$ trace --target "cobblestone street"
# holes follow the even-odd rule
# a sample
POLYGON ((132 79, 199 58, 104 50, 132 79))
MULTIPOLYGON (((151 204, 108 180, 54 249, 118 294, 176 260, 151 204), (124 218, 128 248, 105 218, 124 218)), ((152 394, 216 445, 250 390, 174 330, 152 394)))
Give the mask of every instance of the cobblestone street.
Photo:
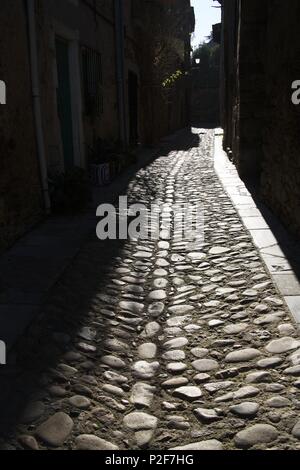
POLYGON ((31 449, 128 450, 136 449, 169 450, 300 449, 300 338, 285 304, 276 289, 252 241, 216 174, 213 165, 214 131, 198 130, 196 134, 186 133, 173 147, 135 175, 127 190, 129 202, 150 205, 155 199, 165 203, 165 213, 175 203, 192 203, 204 206, 205 212, 205 240, 190 251, 190 245, 179 239, 174 229, 170 235, 161 225, 161 239, 157 241, 100 241, 93 235, 49 295, 41 315, 30 328, 26 337, 22 339, 15 353, 17 363, 2 369, 0 390, 2 429, 1 447, 5 449, 31 449))

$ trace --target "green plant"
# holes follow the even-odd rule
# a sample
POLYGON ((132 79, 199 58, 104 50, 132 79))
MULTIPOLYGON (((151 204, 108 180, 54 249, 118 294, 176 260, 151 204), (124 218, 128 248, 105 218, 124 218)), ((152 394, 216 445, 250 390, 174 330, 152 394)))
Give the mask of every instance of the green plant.
POLYGON ((177 70, 176 72, 172 74, 167 78, 163 81, 162 86, 165 88, 173 86, 177 81, 179 79, 183 76, 183 72, 181 70, 177 70))

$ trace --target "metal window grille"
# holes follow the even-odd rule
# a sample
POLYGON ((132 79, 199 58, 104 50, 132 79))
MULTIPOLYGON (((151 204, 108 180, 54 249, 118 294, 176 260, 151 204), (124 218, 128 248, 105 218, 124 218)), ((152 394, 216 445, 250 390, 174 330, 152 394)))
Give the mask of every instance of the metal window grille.
POLYGON ((103 87, 102 64, 101 54, 89 48, 84 47, 82 50, 82 68, 83 82, 85 106, 85 114, 90 116, 94 115, 100 117, 103 112, 103 87))

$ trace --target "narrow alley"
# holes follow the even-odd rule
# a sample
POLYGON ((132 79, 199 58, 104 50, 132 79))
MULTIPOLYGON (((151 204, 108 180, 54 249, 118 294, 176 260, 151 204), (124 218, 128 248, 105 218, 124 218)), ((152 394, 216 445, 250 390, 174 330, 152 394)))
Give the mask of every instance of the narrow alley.
POLYGON ((167 233, 161 225, 161 240, 98 241, 94 233, 51 292, 40 316, 19 343, 16 353, 16 366, 9 365, 1 372, 1 449, 130 450, 137 449, 170 450, 300 449, 300 380, 299 355, 300 339, 292 319, 244 225, 214 170, 214 130, 194 129, 193 133, 186 131, 150 164, 135 175, 127 190, 129 201, 150 205, 155 199, 163 203, 166 213, 174 203, 192 202, 205 208, 204 241, 190 251, 190 247, 176 237, 176 232, 167 233))

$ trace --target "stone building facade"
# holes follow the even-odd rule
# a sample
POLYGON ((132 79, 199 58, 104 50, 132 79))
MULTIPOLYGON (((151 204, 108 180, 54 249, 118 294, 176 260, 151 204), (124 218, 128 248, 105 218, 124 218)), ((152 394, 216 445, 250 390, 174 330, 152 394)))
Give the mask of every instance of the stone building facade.
POLYGON ((109 0, 83 1, 39 0, 36 12, 38 31, 40 81, 41 85, 44 135, 48 169, 52 172, 63 171, 73 166, 85 167, 88 150, 93 147, 95 141, 99 138, 115 140, 119 138, 118 104, 116 72, 114 2, 109 0))
POLYGON ((8 88, 7 105, 0 107, 0 249, 7 246, 23 233, 50 208, 47 202, 47 180, 49 175, 63 172, 75 166, 87 169, 89 154, 99 139, 131 145, 155 142, 168 133, 188 124, 188 81, 185 74, 189 71, 190 39, 194 21, 190 0, 172 2, 157 0, 16 0, 2 0, 0 20, 0 79, 6 83, 8 88), (155 84, 151 78, 155 75, 157 44, 153 37, 153 26, 159 12, 182 26, 168 32, 168 74, 180 69, 184 78, 172 88, 166 101, 162 92, 164 75, 155 84), (33 12, 33 22, 30 16, 30 5, 33 12))
POLYGON ((266 0, 262 2, 257 0, 223 0, 223 49, 223 94, 222 106, 223 126, 225 131, 224 148, 229 151, 242 177, 253 181, 259 189, 260 196, 281 219, 296 235, 300 236, 300 137, 299 126, 300 108, 292 103, 292 83, 296 80, 300 80, 299 37, 300 3, 296 0, 286 2, 282 0, 266 0))
MULTIPOLYGON (((141 44, 147 43, 148 38, 153 41, 153 24, 158 5, 162 4, 166 8, 166 0, 153 0, 149 2, 145 0, 72 0, 39 0, 37 12, 39 43, 39 58, 44 116, 45 137, 48 166, 54 169, 75 165, 85 167, 87 163, 88 151, 99 138, 111 141, 121 141, 126 144, 153 143, 166 134, 187 124, 187 118, 181 116, 175 109, 171 115, 180 116, 167 127, 164 122, 164 100, 158 92, 158 99, 149 102, 147 95, 147 74, 145 70, 153 71, 155 59, 142 49, 141 44), (159 111, 153 121, 149 120, 152 108, 159 111), (60 112, 60 108, 65 108, 70 107, 69 115, 60 112), (151 131, 157 122, 161 128, 160 132, 151 131), (69 81, 69 91, 65 83, 69 81), (63 142, 71 138, 73 142, 63 142), (68 64, 64 63, 67 56, 68 64), (151 136, 149 140, 149 127, 151 136)), ((191 28, 190 24, 186 24, 182 36, 182 57, 179 65, 177 56, 173 58, 170 70, 190 65, 185 62, 189 53, 191 28)), ((181 5, 179 13, 175 9, 172 1, 170 17, 183 21, 181 5)), ((186 1, 185 9, 190 13, 190 1, 186 1)), ((176 102, 181 100, 180 93, 176 98, 176 102)), ((175 42, 178 37, 171 37, 175 42)))
POLYGON ((190 74, 191 36, 195 26, 195 16, 189 0, 156 0, 146 1, 134 0, 137 11, 136 22, 136 32, 138 43, 138 60, 141 72, 141 141, 151 144, 157 141, 163 136, 188 125, 190 121, 190 99, 191 79, 190 74))

